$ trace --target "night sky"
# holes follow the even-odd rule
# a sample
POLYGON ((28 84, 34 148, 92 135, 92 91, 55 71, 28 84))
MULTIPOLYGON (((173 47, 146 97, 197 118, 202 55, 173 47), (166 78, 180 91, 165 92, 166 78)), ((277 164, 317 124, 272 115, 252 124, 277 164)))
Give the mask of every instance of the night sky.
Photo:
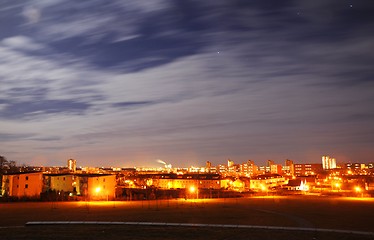
POLYGON ((333 156, 340 162, 374 162, 374 1, 282 0, 176 1, 122 0, 101 1, 53 0, 7 0, 0 3, 0 154, 19 163, 35 165, 65 165, 68 158, 76 158, 79 166, 163 166, 156 161, 160 159, 175 166, 204 166, 208 159, 214 165, 227 162, 228 157, 238 164, 252 159, 260 166, 269 158, 282 165, 287 158, 299 163, 320 163, 322 154, 333 156))

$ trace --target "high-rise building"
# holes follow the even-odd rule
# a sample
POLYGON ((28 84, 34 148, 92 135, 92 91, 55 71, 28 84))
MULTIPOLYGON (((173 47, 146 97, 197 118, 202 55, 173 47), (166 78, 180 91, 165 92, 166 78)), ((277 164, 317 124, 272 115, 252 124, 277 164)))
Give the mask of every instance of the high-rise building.
POLYGON ((206 171, 209 172, 211 171, 212 165, 210 161, 207 161, 206 164, 206 171))
POLYGON ((285 161, 285 165, 283 171, 286 175, 290 176, 294 176, 295 173, 294 164, 292 160, 286 159, 285 161))
POLYGON ((229 159, 228 160, 228 165, 227 163, 228 167, 229 168, 234 166, 234 161, 233 161, 229 159))
POLYGON ((267 160, 267 167, 271 167, 271 165, 275 165, 275 162, 272 160, 267 160))
POLYGON ((266 173, 275 174, 282 174, 282 166, 278 164, 274 164, 276 163, 272 160, 267 160, 267 168, 266 166, 265 171, 266 173))
POLYGON ((277 174, 281 175, 282 173, 282 165, 278 164, 273 164, 271 165, 270 166, 270 173, 273 174, 277 174))
POLYGON ((322 165, 324 170, 333 169, 337 168, 336 167, 336 159, 326 155, 327 156, 322 156, 322 165))
POLYGON ((227 163, 228 168, 228 172, 233 173, 235 173, 237 168, 237 166, 233 163, 235 162, 229 159, 228 160, 228 165, 227 163))
POLYGON ((76 172, 76 160, 74 159, 68 159, 67 163, 69 171, 74 172, 76 172))
POLYGON ((253 176, 257 174, 258 168, 252 160, 248 160, 246 163, 240 164, 240 173, 248 177, 249 177, 253 176))
POLYGON ((315 175, 319 173, 323 170, 322 164, 312 164, 308 163, 306 164, 295 164, 294 167, 294 174, 297 176, 304 176, 315 175))

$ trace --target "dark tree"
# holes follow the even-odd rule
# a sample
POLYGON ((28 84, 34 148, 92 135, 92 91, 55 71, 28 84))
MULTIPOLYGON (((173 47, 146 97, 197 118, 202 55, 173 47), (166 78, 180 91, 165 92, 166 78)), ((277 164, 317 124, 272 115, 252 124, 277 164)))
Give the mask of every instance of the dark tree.
POLYGON ((8 165, 8 161, 5 157, 0 155, 0 172, 1 174, 4 173, 6 165, 7 167, 8 165))
POLYGON ((0 175, 3 175, 5 173, 11 173, 18 172, 18 168, 16 162, 16 161, 11 160, 7 160, 7 158, 3 156, 0 155, 0 175))

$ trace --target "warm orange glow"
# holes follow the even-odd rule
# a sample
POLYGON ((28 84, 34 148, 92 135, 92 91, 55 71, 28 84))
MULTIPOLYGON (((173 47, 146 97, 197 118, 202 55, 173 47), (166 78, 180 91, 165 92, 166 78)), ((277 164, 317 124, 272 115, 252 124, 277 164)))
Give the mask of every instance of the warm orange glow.
POLYGON ((361 192, 362 191, 360 187, 358 186, 356 186, 355 189, 356 192, 361 192))
POLYGON ((96 193, 99 193, 101 190, 100 186, 99 188, 98 186, 95 190, 96 193))
POLYGON ((339 183, 335 183, 335 187, 338 188, 340 187, 340 184, 339 183))
POLYGON ((190 193, 195 193, 196 189, 194 186, 191 186, 189 189, 190 193))

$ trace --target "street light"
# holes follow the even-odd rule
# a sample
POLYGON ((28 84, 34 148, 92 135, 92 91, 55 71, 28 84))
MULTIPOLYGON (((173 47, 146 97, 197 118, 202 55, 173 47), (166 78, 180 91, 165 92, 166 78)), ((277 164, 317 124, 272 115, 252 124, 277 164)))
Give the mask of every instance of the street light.
POLYGON ((361 187, 360 186, 356 186, 354 189, 357 194, 360 194, 361 192, 361 197, 363 197, 363 192, 361 187))
POLYGON ((339 183, 335 183, 335 186, 338 192, 339 192, 341 184, 339 183))
POLYGON ((196 193, 196 198, 198 198, 198 189, 194 186, 190 186, 189 189, 189 193, 190 191, 191 195, 196 193))

